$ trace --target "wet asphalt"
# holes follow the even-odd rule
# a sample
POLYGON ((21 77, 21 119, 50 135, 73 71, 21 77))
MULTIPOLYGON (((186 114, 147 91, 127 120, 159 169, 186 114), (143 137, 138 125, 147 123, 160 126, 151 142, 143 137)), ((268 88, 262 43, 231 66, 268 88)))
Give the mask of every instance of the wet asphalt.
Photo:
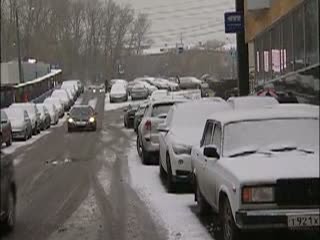
POLYGON ((98 127, 96 132, 83 132, 67 133, 66 124, 53 130, 50 134, 46 135, 30 146, 18 149, 13 155, 23 159, 16 167, 16 179, 18 188, 17 221, 15 230, 11 233, 1 236, 1 239, 10 240, 54 240, 59 239, 66 240, 77 239, 132 240, 147 239, 162 240, 166 239, 167 232, 156 224, 152 219, 144 204, 128 184, 129 178, 127 154, 130 144, 128 134, 134 134, 125 132, 119 126, 119 120, 123 114, 122 110, 104 112, 104 94, 87 93, 82 96, 83 104, 88 104, 92 99, 97 98, 96 110, 98 114, 97 121, 98 127), (105 179, 99 180, 99 175, 104 175, 105 179))

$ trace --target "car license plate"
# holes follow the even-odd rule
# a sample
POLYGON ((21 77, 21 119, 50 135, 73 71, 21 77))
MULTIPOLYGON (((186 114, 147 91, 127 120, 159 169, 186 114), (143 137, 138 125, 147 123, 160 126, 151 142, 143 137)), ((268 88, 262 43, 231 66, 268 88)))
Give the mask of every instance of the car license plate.
POLYGON ((315 227, 320 226, 320 217, 318 216, 313 216, 306 215, 302 216, 289 216, 288 219, 288 227, 291 228, 298 228, 311 227, 315 227))
POLYGON ((80 126, 85 126, 86 124, 86 122, 78 122, 76 123, 80 126))

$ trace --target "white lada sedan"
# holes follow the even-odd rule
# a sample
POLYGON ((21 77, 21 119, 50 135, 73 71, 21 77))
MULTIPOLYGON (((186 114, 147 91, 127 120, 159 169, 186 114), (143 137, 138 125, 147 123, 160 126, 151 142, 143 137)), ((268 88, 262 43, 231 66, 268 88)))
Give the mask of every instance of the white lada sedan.
POLYGON ((212 208, 221 218, 224 240, 236 240, 244 230, 273 229, 279 228, 297 230, 313 230, 319 227, 319 206, 320 192, 319 169, 319 107, 287 107, 283 106, 260 110, 245 110, 233 111, 216 114, 207 119, 200 145, 192 149, 192 159, 196 199, 200 213, 206 213, 212 208))

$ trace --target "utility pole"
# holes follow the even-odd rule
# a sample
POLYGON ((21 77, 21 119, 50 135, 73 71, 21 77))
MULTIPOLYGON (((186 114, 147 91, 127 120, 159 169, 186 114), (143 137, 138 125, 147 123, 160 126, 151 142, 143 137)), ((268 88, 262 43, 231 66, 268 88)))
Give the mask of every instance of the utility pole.
POLYGON ((22 69, 21 54, 20 40, 19 23, 19 19, 18 8, 17 1, 15 1, 15 15, 16 27, 16 31, 17 49, 18 60, 19 76, 19 81, 20 83, 24 83, 23 68, 22 69))
MULTIPOLYGON (((238 84, 239 94, 240 96, 244 96, 249 94, 249 71, 248 50, 248 44, 246 44, 245 39, 245 31, 243 31, 236 34, 237 47, 238 75, 238 84)), ((242 13, 243 20, 244 18, 244 0, 235 0, 236 6, 236 12, 238 12, 242 13)))

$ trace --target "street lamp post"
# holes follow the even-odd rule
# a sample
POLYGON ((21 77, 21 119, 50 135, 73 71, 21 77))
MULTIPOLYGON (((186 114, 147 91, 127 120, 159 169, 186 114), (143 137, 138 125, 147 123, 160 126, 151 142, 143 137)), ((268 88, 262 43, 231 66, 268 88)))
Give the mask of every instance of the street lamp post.
POLYGON ((22 69, 21 54, 20 38, 19 25, 19 21, 18 6, 16 1, 15 4, 15 13, 16 29, 17 47, 18 60, 19 76, 19 81, 20 83, 24 83, 23 68, 22 69))

